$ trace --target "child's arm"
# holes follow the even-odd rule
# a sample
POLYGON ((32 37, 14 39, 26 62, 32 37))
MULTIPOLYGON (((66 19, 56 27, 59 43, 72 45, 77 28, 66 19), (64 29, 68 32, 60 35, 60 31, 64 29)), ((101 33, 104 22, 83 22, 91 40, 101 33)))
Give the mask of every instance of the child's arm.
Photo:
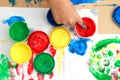
POLYGON ((66 24, 70 26, 75 26, 76 22, 77 23, 81 25, 83 24, 83 22, 81 18, 78 14, 75 8, 71 2, 69 1, 71 0, 47 0, 48 4, 49 4, 52 11, 53 16, 55 21, 57 22, 55 23, 62 24, 66 24))

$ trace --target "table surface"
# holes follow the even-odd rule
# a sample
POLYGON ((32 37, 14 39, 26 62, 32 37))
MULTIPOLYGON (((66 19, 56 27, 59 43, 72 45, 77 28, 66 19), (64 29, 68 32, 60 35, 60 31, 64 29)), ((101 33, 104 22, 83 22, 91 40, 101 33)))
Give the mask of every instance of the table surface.
MULTIPOLYGON (((120 27, 115 24, 112 19, 112 14, 115 8, 116 7, 120 5, 120 1, 118 0, 103 0, 105 1, 89 4, 82 4, 75 6, 75 8, 90 9, 98 9, 98 33, 101 34, 119 34, 120 32, 120 27), (112 6, 112 4, 117 4, 117 6, 112 6)), ((31 4, 27 5, 24 0, 16 0, 16 5, 13 7, 27 7, 32 8, 30 7, 35 8, 48 8, 49 6, 47 2, 45 1, 47 0, 43 0, 41 4, 34 4, 33 0, 32 0, 31 4)), ((9 4, 8 0, 0 0, 0 7, 12 7, 10 3, 9 4)))

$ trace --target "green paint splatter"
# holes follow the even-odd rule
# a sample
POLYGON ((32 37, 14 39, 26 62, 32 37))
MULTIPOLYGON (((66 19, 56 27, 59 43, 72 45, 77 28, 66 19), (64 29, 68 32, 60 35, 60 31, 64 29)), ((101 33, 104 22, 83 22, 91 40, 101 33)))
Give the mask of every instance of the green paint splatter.
POLYGON ((12 4, 13 7, 16 3, 16 0, 8 0, 10 4, 12 4))
POLYGON ((115 65, 114 63, 115 67, 120 67, 120 60, 116 60, 115 65))
POLYGON ((106 39, 98 42, 95 46, 94 51, 96 52, 102 49, 102 48, 107 46, 108 44, 113 43, 120 43, 120 39, 116 38, 112 39, 106 39))
POLYGON ((113 78, 107 74, 100 72, 102 73, 100 73, 96 71, 95 70, 95 69, 90 66, 89 65, 89 69, 92 74, 98 79, 96 80, 111 80, 113 78))
POLYGON ((10 67, 8 63, 9 61, 8 57, 3 54, 0 54, 0 80, 9 80, 10 74, 9 70, 10 68, 10 67))

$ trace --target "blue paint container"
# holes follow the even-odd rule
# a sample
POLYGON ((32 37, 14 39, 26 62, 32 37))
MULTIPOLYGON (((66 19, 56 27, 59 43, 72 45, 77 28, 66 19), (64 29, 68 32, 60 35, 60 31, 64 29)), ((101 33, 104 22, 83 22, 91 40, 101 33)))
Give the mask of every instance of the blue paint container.
POLYGON ((120 27, 120 6, 119 6, 115 8, 113 12, 112 18, 115 23, 120 27))
POLYGON ((64 24, 57 24, 54 19, 52 13, 50 8, 47 14, 47 16, 46 16, 48 21, 51 25, 56 27, 57 26, 62 26, 64 24))

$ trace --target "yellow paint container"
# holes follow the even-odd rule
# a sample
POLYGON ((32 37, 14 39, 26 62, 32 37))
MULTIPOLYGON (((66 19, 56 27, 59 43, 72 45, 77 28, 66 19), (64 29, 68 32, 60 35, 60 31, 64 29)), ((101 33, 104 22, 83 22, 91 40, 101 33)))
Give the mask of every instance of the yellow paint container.
POLYGON ((31 49, 26 43, 22 42, 17 42, 19 43, 14 44, 11 49, 10 52, 10 56, 13 61, 18 64, 23 64, 27 62, 28 62, 32 55, 32 53, 31 49))
POLYGON ((57 27, 53 29, 50 34, 50 42, 53 46, 54 48, 58 49, 66 47, 70 42, 70 34, 68 30, 62 27, 57 27))

